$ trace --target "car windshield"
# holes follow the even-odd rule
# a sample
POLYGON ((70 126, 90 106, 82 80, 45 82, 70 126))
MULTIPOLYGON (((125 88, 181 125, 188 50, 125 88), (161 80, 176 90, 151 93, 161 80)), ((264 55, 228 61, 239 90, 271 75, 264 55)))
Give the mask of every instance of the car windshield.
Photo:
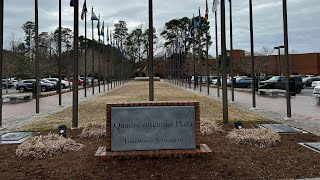
POLYGON ((52 83, 50 81, 46 80, 41 80, 42 82, 47 83, 52 83))
POLYGON ((271 81, 276 81, 281 77, 279 76, 275 76, 269 79, 271 81))
POLYGON ((306 82, 310 79, 312 78, 304 78, 303 77, 302 82, 306 82))

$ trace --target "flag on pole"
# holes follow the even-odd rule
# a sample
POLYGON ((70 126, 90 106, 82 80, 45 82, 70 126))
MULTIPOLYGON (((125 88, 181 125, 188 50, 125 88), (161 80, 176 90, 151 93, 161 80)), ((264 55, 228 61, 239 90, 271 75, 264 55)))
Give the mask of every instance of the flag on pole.
POLYGON ((101 28, 101 30, 100 35, 104 37, 104 20, 101 28))
POLYGON ((202 20, 200 9, 199 7, 199 14, 198 19, 199 27, 200 31, 202 29, 201 24, 202 24, 201 20, 202 20))
POLYGON ((209 13, 208 4, 207 0, 206 0, 206 4, 205 17, 206 21, 208 21, 208 15, 209 13))
POLYGON ((86 0, 84 0, 83 8, 82 11, 81 16, 81 20, 84 20, 84 17, 88 11, 87 10, 86 4, 86 0))
POLYGON ((217 8, 219 4, 219 0, 213 0, 212 12, 215 13, 217 10, 217 8))
POLYGON ((93 11, 93 8, 92 10, 92 14, 91 18, 92 22, 94 20, 100 20, 98 18, 93 11))
POLYGON ((193 27, 193 29, 198 29, 200 26, 199 21, 194 18, 193 27))
POLYGON ((74 7, 74 5, 73 0, 70 0, 70 7, 74 7))
POLYGON ((200 7, 199 9, 199 15, 197 19, 194 18, 194 29, 201 29, 201 20, 200 7))
POLYGON ((99 33, 101 33, 100 30, 100 13, 99 16, 97 26, 98 36, 102 35, 99 33))

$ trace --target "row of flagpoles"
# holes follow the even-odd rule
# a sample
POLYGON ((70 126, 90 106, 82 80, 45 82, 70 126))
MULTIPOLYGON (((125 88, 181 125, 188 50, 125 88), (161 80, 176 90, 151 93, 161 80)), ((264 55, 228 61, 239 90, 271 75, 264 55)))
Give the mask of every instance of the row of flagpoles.
MULTIPOLYGON (((226 45, 225 19, 225 0, 221 0, 221 58, 222 66, 221 64, 222 86, 222 90, 223 112, 223 120, 225 124, 228 123, 228 111, 227 88, 227 81, 226 58, 227 54, 226 45)), ((198 66, 200 69, 203 66, 199 64, 201 61, 202 49, 201 45, 202 29, 204 26, 202 20, 201 13, 199 7, 199 15, 196 19, 193 14, 192 20, 186 28, 186 37, 192 39, 193 47, 195 47, 196 37, 198 38, 198 66)), ((217 78, 220 79, 220 74, 219 53, 218 40, 217 13, 219 4, 220 4, 219 0, 213 0, 212 8, 212 12, 215 16, 215 26, 216 48, 216 70, 217 78)), ((174 54, 179 52, 180 56, 174 56, 179 58, 180 62, 181 55, 181 44, 182 40, 178 38, 171 46, 167 51, 167 54, 174 54)), ((208 49, 209 51, 208 39, 206 38, 206 73, 208 77, 209 72, 208 61, 208 49)), ((206 0, 205 13, 204 17, 205 21, 209 21, 209 10, 208 1, 206 0)), ((196 76, 196 69, 195 65, 196 60, 195 53, 195 48, 192 49, 194 54, 193 59, 194 63, 193 72, 195 78, 196 76)), ((179 67, 179 70, 174 71, 174 62, 173 64, 172 75, 178 77, 181 72, 176 71, 181 71, 181 67, 179 67)), ((220 88, 218 83, 217 88, 217 96, 220 97, 220 88)), ((197 80, 194 79, 194 90, 196 90, 197 84, 197 80)), ((207 91, 209 95, 209 80, 207 80, 207 91)), ((207 27, 205 34, 208 38, 209 30, 207 27)), ((200 82, 202 79, 202 73, 200 73, 200 82)), ((199 89, 201 93, 202 87, 200 84, 199 89)), ((230 12, 231 10, 231 0, 229 0, 230 4, 230 12)), ((232 28, 232 21, 230 16, 230 22, 232 28)), ((231 47, 231 51, 230 55, 232 56, 232 51, 233 47, 231 47)), ((179 85, 178 81, 172 83, 179 85)), ((232 30, 230 30, 230 37, 232 34, 232 30)), ((232 66, 230 71, 232 72, 232 66)), ((232 100, 234 99, 232 95, 232 100)), ((176 64, 179 66, 179 63, 176 64)), ((232 77, 232 73, 230 74, 232 77)), ((232 36, 231 40, 232 42, 232 36)))
MULTIPOLYGON (((102 36, 105 37, 104 29, 105 25, 104 21, 102 22, 102 26, 101 24, 100 15, 99 13, 99 17, 95 14, 92 6, 91 19, 92 23, 94 23, 94 21, 97 21, 97 24, 98 36, 102 36)), ((86 2, 86 0, 84 0, 83 6, 81 14, 81 20, 85 20, 85 24, 86 22, 86 15, 88 12, 86 2)), ((111 44, 115 44, 113 40, 112 39, 112 35, 111 30, 109 34, 109 26, 107 26, 107 33, 106 40, 109 45, 109 41, 111 44)), ((73 7, 73 0, 70 1, 70 6, 73 7)), ((85 30, 86 32, 86 27, 85 30)))

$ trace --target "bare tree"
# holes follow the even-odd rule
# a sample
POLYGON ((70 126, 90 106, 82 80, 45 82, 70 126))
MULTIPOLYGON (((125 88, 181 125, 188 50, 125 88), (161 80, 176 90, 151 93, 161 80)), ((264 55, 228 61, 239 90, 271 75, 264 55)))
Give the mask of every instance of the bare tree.
POLYGON ((272 48, 265 46, 264 46, 259 50, 258 54, 259 55, 255 57, 255 72, 260 75, 264 75, 268 73, 270 70, 270 55, 274 54, 275 50, 272 48))

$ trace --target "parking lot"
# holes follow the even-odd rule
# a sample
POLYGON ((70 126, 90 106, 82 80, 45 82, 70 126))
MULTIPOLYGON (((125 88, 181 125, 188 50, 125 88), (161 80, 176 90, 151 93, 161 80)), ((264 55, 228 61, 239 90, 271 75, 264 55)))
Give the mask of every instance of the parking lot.
MULTIPOLYGON (((254 111, 270 119, 300 128, 313 133, 320 135, 320 107, 317 103, 317 99, 312 95, 312 88, 303 89, 301 94, 297 94, 296 96, 291 98, 291 104, 292 118, 287 118, 287 114, 286 98, 282 96, 277 97, 263 96, 256 94, 256 104, 257 110, 252 110, 252 95, 249 88, 247 92, 235 91, 235 101, 231 104, 231 91, 228 87, 228 103, 248 110, 249 111, 254 111)), ((222 91, 220 88, 220 98, 217 98, 217 87, 210 87, 210 97, 222 101, 222 91)), ((202 94, 207 95, 207 87, 202 85, 202 94)), ((196 92, 199 92, 200 88, 196 87, 196 92)), ((191 91, 193 91, 193 84, 191 84, 191 91)), ((185 84, 183 87, 185 88, 185 84)))

